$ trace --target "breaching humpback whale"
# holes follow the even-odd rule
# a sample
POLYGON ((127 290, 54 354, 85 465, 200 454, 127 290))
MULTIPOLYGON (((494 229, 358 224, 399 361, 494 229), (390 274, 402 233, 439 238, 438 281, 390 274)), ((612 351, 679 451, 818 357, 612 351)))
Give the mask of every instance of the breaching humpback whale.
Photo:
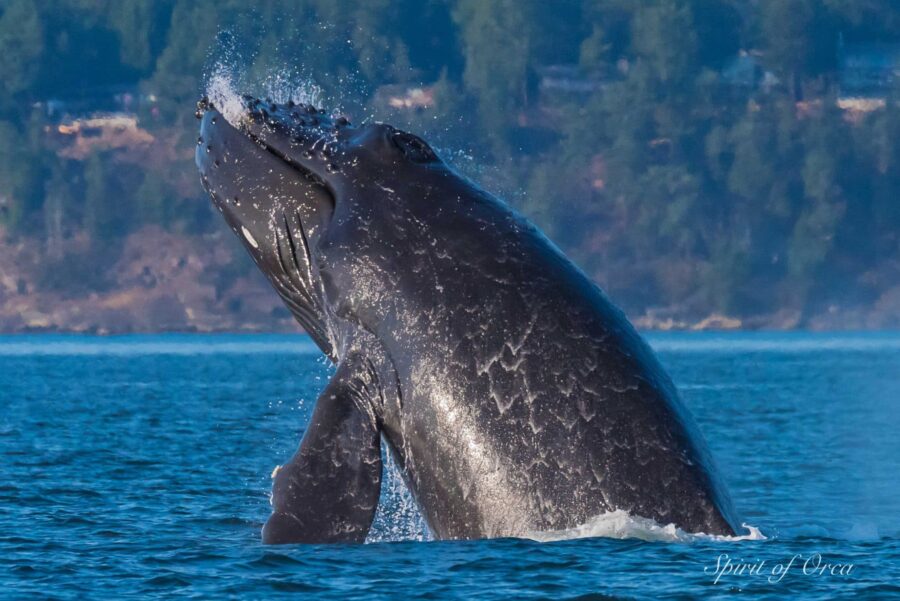
POLYGON ((577 526, 600 514, 618 509, 692 532, 732 535, 738 523, 700 432, 653 352, 603 292, 532 224, 500 200, 453 171, 422 139, 379 122, 357 126, 305 104, 278 104, 244 96, 239 116, 225 116, 205 98, 198 106, 201 129, 195 160, 212 201, 300 324, 338 367, 320 396, 296 454, 273 477, 272 514, 262 530, 265 543, 364 541, 379 500, 382 466, 380 440, 385 440, 436 539, 518 536, 577 526))

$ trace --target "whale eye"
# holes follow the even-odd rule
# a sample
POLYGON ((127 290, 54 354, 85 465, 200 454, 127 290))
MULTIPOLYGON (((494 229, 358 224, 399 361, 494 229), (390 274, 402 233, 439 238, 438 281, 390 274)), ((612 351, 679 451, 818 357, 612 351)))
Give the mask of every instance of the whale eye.
POLYGON ((433 162, 438 160, 436 155, 426 142, 414 135, 401 131, 397 131, 392 134, 392 139, 395 145, 402 151, 406 158, 415 162, 424 163, 433 162))

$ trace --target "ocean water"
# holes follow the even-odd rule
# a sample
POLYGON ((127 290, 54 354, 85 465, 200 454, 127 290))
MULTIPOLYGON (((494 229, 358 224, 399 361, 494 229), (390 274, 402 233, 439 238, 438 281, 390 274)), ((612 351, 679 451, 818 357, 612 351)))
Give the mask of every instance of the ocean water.
POLYGON ((553 542, 512 539, 458 542, 432 542, 395 472, 385 482, 382 506, 367 545, 263 547, 258 533, 269 512, 268 497, 272 469, 292 454, 330 369, 304 336, 146 336, 102 338, 71 336, 0 337, 0 598, 102 599, 180 597, 253 599, 304 595, 319 599, 499 599, 728 598, 899 598, 900 587, 900 334, 652 334, 648 336, 704 432, 744 521, 763 535, 736 541, 687 536, 621 515, 606 516, 553 542))

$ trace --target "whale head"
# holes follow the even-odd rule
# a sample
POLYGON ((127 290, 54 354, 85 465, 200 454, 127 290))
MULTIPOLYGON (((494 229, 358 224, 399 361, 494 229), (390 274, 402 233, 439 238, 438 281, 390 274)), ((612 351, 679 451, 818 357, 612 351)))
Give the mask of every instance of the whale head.
MULTIPOLYGON (((320 283, 313 258, 313 249, 328 226, 334 210, 334 198, 320 177, 262 144, 249 130, 258 113, 252 110, 259 102, 245 96, 245 112, 231 122, 205 98, 198 103, 197 115, 201 122, 195 157, 203 186, 217 209, 298 321, 327 355, 334 356, 328 334, 320 283)), ((310 107, 298 107, 309 118, 319 112, 310 107)))
MULTIPOLYGON (((228 118, 205 97, 198 103, 197 116, 201 121, 195 156, 202 183, 213 203, 298 320, 324 351, 334 358, 327 326, 327 296, 323 279, 321 243, 341 214, 380 204, 376 198, 392 192, 391 183, 398 177, 409 178, 410 169, 442 171, 445 166, 424 140, 380 122, 354 126, 344 117, 331 115, 311 105, 288 102, 279 104, 243 95, 239 114, 229 111, 228 118)), ((367 242, 356 236, 355 244, 367 242)))

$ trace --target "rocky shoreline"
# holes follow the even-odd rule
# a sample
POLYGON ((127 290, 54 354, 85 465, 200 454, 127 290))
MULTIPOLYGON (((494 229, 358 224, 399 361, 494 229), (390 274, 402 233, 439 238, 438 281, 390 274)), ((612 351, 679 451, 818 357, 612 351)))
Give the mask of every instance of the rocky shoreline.
MULTIPOLYGON (((0 333, 24 333, 33 332, 115 334, 169 331, 194 332, 234 332, 297 331, 292 318, 260 274, 252 267, 232 274, 234 261, 247 261, 231 243, 231 238, 221 233, 198 237, 184 237, 150 226, 130 235, 125 241, 121 253, 105 274, 106 283, 98 290, 88 290, 81 294, 58 290, 54 282, 41 282, 38 262, 44 260, 42 249, 27 241, 5 244, 0 255, 0 333)), ((68 241, 57 277, 64 278, 66 253, 70 253, 79 261, 84 261, 88 241, 76 239, 68 241)))
MULTIPOLYGON (((65 287, 45 275, 46 250, 33 240, 12 241, 0 235, 0 333, 67 333, 116 334, 166 332, 296 332, 300 330, 280 300, 226 232, 186 237, 150 225, 129 236, 117 258, 103 271, 103 285, 91 290, 89 283, 78 290, 79 279, 89 279, 92 273, 79 274, 66 260, 83 263, 96 254, 87 240, 76 237, 66 241, 55 277, 76 280, 65 287)), ((863 308, 830 307, 823 315, 805 316, 794 310, 756 316, 734 316, 718 314, 685 314, 676 309, 656 309, 630 316, 637 327, 643 330, 867 330, 900 328, 900 285, 883 296, 874 306, 863 308)))

